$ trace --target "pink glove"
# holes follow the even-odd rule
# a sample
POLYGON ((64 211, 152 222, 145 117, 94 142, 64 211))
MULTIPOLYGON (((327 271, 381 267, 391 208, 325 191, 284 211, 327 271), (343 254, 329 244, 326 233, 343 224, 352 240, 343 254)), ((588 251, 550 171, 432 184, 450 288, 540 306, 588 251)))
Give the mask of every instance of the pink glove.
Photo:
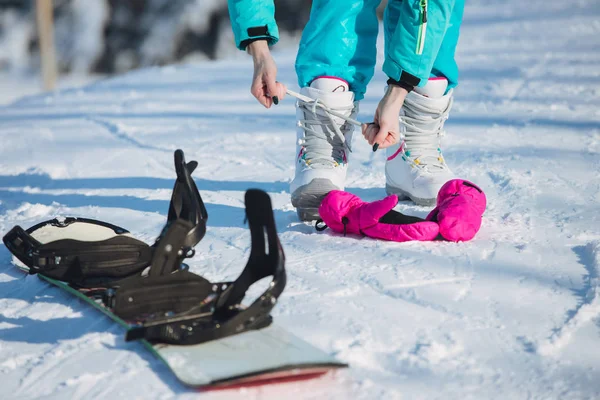
POLYGON ((439 223, 439 233, 447 240, 456 242, 459 241, 467 241, 472 239, 481 227, 482 217, 486 207, 486 197, 481 189, 469 181, 458 179, 454 179, 444 184, 438 193, 437 200, 437 207, 429 213, 426 220, 439 223))
POLYGON ((355 195, 342 191, 334 190, 327 194, 319 208, 319 213, 324 223, 334 231, 342 233, 362 234, 374 238, 400 242, 415 240, 424 241, 431 241, 438 236, 438 224, 434 222, 429 222, 417 217, 407 216, 392 210, 398 204, 398 198, 394 194, 381 200, 369 203, 363 201, 355 195))

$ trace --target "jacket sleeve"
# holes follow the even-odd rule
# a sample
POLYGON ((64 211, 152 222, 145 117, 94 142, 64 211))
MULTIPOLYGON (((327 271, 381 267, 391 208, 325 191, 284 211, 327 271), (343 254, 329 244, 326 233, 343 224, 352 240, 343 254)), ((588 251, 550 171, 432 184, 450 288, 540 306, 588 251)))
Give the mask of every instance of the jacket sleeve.
POLYGON ((241 50, 245 50, 248 44, 252 41, 258 39, 266 39, 269 45, 275 44, 279 39, 279 34, 274 15, 275 11, 274 0, 228 0, 228 8, 236 45, 241 50))
POLYGON ((450 26, 452 12, 456 4, 463 0, 401 0, 399 20, 390 42, 383 66, 384 73, 393 80, 406 83, 412 86, 424 86, 428 80, 441 45, 447 30, 450 26))

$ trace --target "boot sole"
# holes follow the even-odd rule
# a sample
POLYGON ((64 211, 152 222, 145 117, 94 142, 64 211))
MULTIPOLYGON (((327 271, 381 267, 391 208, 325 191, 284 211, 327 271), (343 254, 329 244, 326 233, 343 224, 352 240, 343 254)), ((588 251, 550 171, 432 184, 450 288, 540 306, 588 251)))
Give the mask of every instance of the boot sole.
POLYGON ((317 178, 312 180, 309 184, 300 187, 293 192, 291 196, 292 205, 296 208, 298 217, 302 221, 311 221, 319 219, 320 217, 318 209, 325 196, 332 190, 340 190, 330 180, 322 178, 317 178))
POLYGON ((437 198, 432 198, 428 199, 416 197, 405 191, 399 188, 393 187, 387 184, 386 185, 386 191, 388 195, 397 195, 399 200, 409 200, 413 201, 416 205, 423 206, 435 206, 437 198))

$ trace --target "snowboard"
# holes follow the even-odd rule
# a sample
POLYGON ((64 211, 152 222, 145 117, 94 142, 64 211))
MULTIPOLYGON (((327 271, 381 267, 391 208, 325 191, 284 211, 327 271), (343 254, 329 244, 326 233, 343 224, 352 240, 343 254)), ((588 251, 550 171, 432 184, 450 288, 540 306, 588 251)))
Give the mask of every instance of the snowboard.
MULTIPOLYGON (((208 390, 254 386, 316 378, 329 372, 348 366, 321 350, 292 334, 276 324, 258 330, 253 330, 196 345, 187 345, 153 344, 145 340, 139 340, 146 349, 169 368, 181 383, 191 388, 203 390, 208 390)), ((63 282, 39 274, 38 278, 55 286, 84 301, 126 329, 131 329, 131 325, 111 312, 99 302, 63 282)), ((24 272, 28 272, 28 268, 17 263, 17 267, 24 272)))
POLYGON ((126 329, 125 341, 137 340, 168 367, 185 386, 204 389, 265 383, 275 381, 311 378, 347 366, 273 323, 271 312, 286 285, 285 257, 277 232, 271 200, 266 192, 251 188, 245 192, 245 215, 250 231, 251 245, 249 257, 240 275, 232 282, 211 282, 199 275, 192 273, 183 261, 195 255, 195 247, 206 234, 208 213, 191 174, 198 165, 195 161, 186 162, 183 151, 175 150, 174 161, 177 178, 174 185, 166 224, 152 246, 132 237, 127 230, 107 222, 83 218, 68 217, 41 222, 25 230, 17 225, 3 237, 3 242, 15 257, 18 267, 86 302, 126 329), (248 305, 242 302, 253 283, 268 277, 272 278, 264 292, 248 305))

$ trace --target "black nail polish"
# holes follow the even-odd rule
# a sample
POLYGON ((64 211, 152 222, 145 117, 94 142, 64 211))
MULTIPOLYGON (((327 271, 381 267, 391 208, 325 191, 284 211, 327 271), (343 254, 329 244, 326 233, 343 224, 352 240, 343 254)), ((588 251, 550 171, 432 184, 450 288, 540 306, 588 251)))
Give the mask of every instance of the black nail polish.
POLYGON ((379 147, 379 144, 377 143, 375 143, 372 148, 373 152, 376 152, 379 147))
POLYGON ((273 96, 272 99, 274 104, 277 105, 279 104, 279 101, 278 96, 273 96))

